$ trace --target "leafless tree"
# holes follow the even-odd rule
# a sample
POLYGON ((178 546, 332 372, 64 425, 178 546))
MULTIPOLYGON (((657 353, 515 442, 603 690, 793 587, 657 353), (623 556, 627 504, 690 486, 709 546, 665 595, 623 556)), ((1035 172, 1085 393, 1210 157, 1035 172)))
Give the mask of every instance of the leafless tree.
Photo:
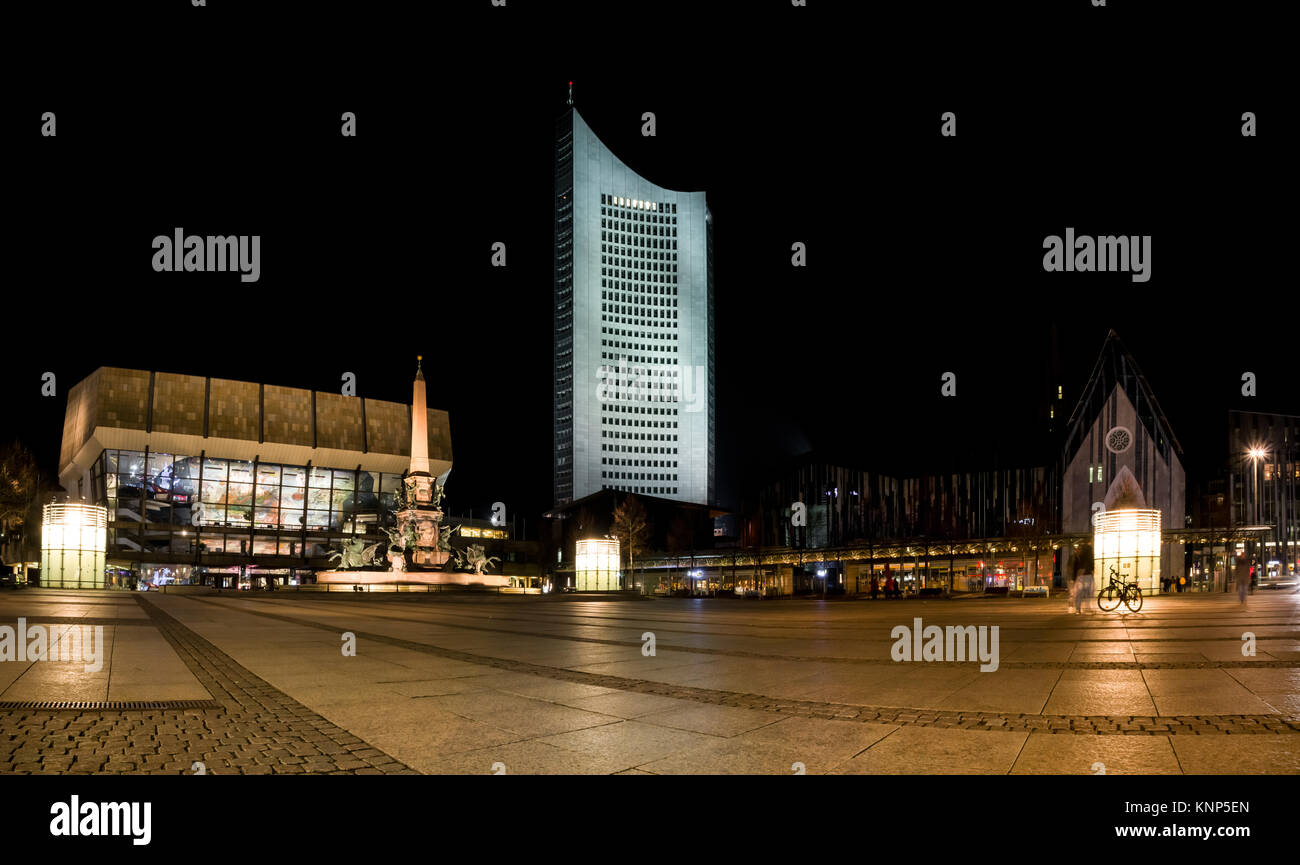
POLYGON ((649 533, 648 517, 643 505, 635 495, 630 495, 614 509, 612 533, 620 542, 620 546, 628 554, 630 574, 635 575, 635 557, 645 551, 649 533))

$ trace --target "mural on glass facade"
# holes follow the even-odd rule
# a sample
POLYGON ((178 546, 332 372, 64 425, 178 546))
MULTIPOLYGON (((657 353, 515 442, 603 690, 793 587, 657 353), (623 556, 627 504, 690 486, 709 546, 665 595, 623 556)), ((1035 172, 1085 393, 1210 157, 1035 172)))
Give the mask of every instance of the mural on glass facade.
POLYGON ((394 501, 402 476, 392 473, 283 465, 181 455, 105 450, 91 470, 96 500, 106 503, 115 526, 109 547, 144 552, 192 553, 196 539, 205 553, 226 552, 261 555, 325 555, 328 537, 308 535, 304 554, 304 532, 376 534, 393 523, 394 501))

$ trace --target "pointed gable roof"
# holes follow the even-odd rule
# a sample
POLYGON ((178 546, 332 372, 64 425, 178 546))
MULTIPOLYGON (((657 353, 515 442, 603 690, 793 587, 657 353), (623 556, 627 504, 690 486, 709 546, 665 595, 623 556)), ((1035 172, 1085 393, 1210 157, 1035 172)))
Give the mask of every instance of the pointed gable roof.
POLYGON ((1146 508, 1146 504, 1144 496, 1136 478, 1127 466, 1121 466, 1114 479, 1108 489, 1103 502, 1106 510, 1111 511, 1119 509, 1146 508))
POLYGON ((1183 451, 1144 375, 1114 329, 1109 332, 1093 370, 1068 423, 1063 456, 1068 464, 1116 386, 1121 388, 1136 411, 1138 419, 1156 445, 1159 453, 1167 459, 1171 448, 1181 458, 1183 451))

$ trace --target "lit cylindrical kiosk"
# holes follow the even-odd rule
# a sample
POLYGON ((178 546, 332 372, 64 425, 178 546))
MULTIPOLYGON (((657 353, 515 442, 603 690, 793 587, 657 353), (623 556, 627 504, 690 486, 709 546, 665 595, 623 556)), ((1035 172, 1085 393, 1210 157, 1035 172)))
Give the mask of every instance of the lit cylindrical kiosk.
POLYGON ((575 558, 575 567, 576 575, 575 586, 578 591, 615 591, 619 590, 620 554, 620 547, 618 539, 595 538, 577 540, 575 558))
POLYGON ((47 587, 70 588, 105 588, 107 512, 106 507, 77 503, 45 504, 43 511, 41 564, 41 585, 47 587))
POLYGON ((1109 584, 1110 568, 1114 567, 1122 582, 1136 582, 1144 592, 1157 592, 1160 586, 1161 570, 1161 510, 1125 508, 1102 512, 1097 515, 1094 536, 1094 571, 1097 589, 1103 589, 1109 584))

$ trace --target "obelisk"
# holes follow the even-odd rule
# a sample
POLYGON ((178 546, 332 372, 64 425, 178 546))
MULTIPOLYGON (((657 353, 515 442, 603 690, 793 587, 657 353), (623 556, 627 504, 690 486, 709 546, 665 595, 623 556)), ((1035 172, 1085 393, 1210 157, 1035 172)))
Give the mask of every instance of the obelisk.
POLYGON ((410 474, 429 475, 429 467, 427 437, 427 416, 426 383, 422 373, 422 355, 417 355, 417 370, 413 388, 412 421, 411 462, 409 469, 410 474))
POLYGON ((406 506, 396 514, 399 529, 405 535, 410 527, 414 536, 414 544, 408 552, 412 569, 430 568, 442 565, 450 555, 438 550, 439 532, 442 513, 435 499, 437 481, 429 472, 426 384, 422 371, 422 356, 417 356, 417 371, 413 387, 412 417, 411 462, 405 478, 406 506))

